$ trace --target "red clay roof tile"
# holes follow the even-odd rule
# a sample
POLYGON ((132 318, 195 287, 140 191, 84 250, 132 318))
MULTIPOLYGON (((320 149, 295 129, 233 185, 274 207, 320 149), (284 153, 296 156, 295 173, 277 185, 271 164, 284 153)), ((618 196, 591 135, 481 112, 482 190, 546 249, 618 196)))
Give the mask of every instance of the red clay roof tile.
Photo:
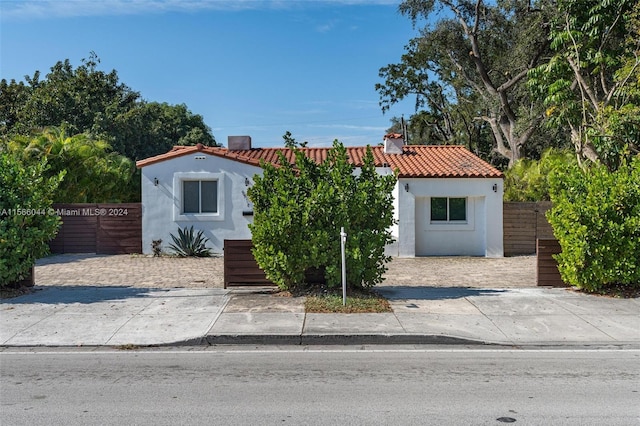
MULTIPOLYGON (((467 178, 502 178, 503 174, 497 169, 473 154, 462 146, 446 145, 436 146, 414 145, 406 145, 403 149, 403 154, 385 154, 382 146, 371 146, 376 167, 382 167, 386 164, 393 170, 398 169, 399 177, 408 178, 442 177, 467 178)), ((282 152, 289 163, 294 161, 293 150, 286 148, 257 148, 246 150, 231 151, 221 147, 207 147, 199 144, 195 146, 177 146, 167 153, 141 160, 136 163, 137 167, 141 168, 145 166, 174 158, 200 152, 249 164, 259 166, 261 160, 275 164, 278 164, 278 152, 282 152)), ((357 167, 361 166, 366 152, 366 147, 346 147, 350 161, 357 167)), ((306 156, 317 162, 324 161, 330 148, 301 148, 306 156)))

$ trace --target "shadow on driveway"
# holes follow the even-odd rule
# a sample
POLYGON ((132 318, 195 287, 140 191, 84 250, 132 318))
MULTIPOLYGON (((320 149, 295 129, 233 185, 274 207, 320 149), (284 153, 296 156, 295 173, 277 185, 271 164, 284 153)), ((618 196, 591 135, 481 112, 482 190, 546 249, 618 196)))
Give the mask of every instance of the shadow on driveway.
POLYGON ((36 303, 45 304, 70 304, 74 303, 87 304, 108 301, 122 300, 136 298, 143 298, 151 296, 151 293, 168 292, 168 289, 137 288, 133 287, 115 286, 103 286, 99 287, 91 286, 49 286, 45 287, 36 287, 34 293, 28 294, 13 298, 0 300, 0 305, 11 305, 32 304, 36 303))
POLYGON ((439 300, 458 299, 475 296, 495 296, 506 293, 510 290, 503 290, 463 287, 426 287, 404 286, 379 286, 374 290, 389 300, 439 300))

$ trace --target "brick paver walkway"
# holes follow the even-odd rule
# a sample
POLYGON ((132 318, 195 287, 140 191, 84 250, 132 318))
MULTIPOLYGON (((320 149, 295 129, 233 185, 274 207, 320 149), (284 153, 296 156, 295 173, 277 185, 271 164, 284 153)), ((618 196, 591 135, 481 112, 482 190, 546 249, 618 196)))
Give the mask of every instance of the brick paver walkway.
MULTIPOLYGON (((52 256, 38 260, 35 270, 36 285, 89 286, 128 286, 152 288, 170 288, 174 287, 197 288, 223 288, 223 258, 178 258, 166 257, 156 258, 140 255, 116 255, 66 254, 52 256)), ((446 257, 396 258, 389 264, 385 282, 381 285, 509 288, 514 287, 530 287, 536 285, 535 256, 522 256, 505 258, 446 257)))

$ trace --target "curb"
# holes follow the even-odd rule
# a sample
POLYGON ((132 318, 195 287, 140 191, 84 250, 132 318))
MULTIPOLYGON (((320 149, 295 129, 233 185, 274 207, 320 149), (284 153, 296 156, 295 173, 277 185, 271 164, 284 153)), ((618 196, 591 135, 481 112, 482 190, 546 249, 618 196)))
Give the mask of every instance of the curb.
POLYGON ((249 344, 272 345, 399 345, 432 345, 436 344, 447 345, 506 345, 502 343, 495 343, 449 336, 435 335, 396 335, 374 334, 314 334, 292 335, 257 335, 244 334, 240 335, 209 335, 204 338, 209 345, 228 344, 249 344))

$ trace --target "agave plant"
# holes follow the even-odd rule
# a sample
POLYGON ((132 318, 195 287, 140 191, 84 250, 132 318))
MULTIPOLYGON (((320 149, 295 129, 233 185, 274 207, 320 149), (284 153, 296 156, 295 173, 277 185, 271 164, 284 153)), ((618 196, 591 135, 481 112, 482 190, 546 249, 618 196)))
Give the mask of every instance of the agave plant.
POLYGON ((203 231, 201 230, 196 234, 194 234, 194 229, 192 225, 189 229, 184 230, 181 228, 178 229, 178 238, 172 234, 170 235, 174 243, 169 245, 170 248, 175 251, 178 256, 183 257, 207 257, 211 256, 211 249, 206 247, 208 239, 203 236, 203 231))

